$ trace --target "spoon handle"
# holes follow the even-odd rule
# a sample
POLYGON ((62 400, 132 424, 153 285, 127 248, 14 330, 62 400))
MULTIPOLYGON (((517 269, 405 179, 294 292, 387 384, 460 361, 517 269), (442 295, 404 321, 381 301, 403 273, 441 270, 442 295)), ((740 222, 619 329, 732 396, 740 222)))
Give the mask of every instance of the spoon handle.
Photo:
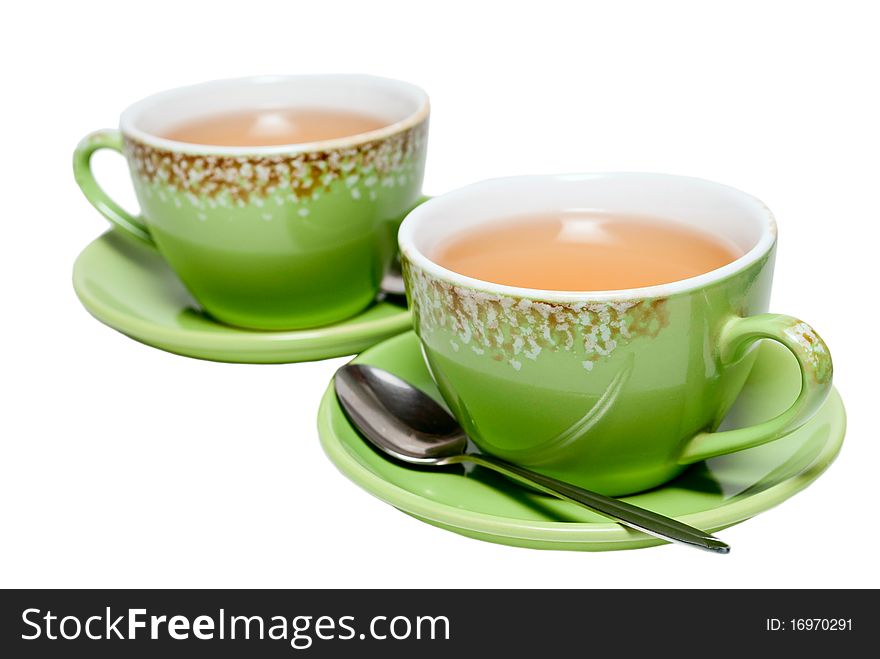
POLYGON ((496 471, 515 480, 522 482, 548 494, 579 505, 608 517, 626 526, 672 542, 683 544, 718 553, 729 553, 729 546, 711 535, 666 516, 644 509, 614 498, 599 494, 523 468, 486 454, 462 454, 448 462, 468 461, 496 471))

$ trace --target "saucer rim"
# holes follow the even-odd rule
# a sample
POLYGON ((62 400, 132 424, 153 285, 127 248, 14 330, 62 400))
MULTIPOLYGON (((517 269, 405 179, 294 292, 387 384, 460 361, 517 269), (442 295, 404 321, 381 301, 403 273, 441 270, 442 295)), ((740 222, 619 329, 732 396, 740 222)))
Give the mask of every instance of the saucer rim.
MULTIPOLYGON (((87 262, 92 248, 112 236, 130 240, 112 227, 87 244, 80 252, 74 262, 72 274, 73 288, 81 304, 99 322, 145 345, 183 356, 229 363, 284 363, 336 357, 353 354, 364 347, 363 342, 371 341, 366 348, 412 328, 411 310, 381 300, 374 304, 398 307, 401 312, 384 318, 357 323, 351 323, 367 310, 338 323, 320 327, 297 330, 252 330, 225 325, 210 318, 211 323, 230 332, 225 334, 202 330, 182 330, 126 314, 100 301, 92 294, 86 281, 88 268, 87 262)), ((148 245, 138 245, 145 249, 156 250, 148 245)))
MULTIPOLYGON (((332 462, 344 475, 370 494, 408 514, 429 523, 486 536, 554 545, 566 544, 577 545, 593 544, 607 546, 618 544, 631 548, 667 544, 663 541, 611 522, 604 523, 525 520, 469 510, 430 500, 384 479, 361 464, 350 452, 333 428, 334 416, 343 414, 335 397, 332 379, 321 400, 318 415, 318 432, 322 447, 332 462)), ((712 532, 738 524, 787 500, 818 479, 837 457, 843 444, 846 427, 846 415, 842 397, 834 387, 822 407, 833 407, 840 420, 830 428, 828 438, 815 457, 795 475, 767 489, 742 498, 733 497, 730 502, 707 510, 676 516, 679 521, 712 532)), ((369 361, 373 349, 383 345, 384 341, 357 356, 355 362, 369 361)), ((385 340, 401 340, 413 332, 408 332, 385 340)))

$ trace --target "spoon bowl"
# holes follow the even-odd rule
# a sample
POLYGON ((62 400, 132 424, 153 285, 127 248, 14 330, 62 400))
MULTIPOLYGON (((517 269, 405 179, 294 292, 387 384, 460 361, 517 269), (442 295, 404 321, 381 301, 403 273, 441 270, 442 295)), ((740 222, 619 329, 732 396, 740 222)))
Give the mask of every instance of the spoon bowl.
POLYGON ((379 449, 397 459, 416 464, 439 464, 446 459, 463 453, 467 447, 467 437, 455 419, 430 397, 400 378, 385 370, 364 364, 350 364, 340 369, 335 376, 335 390, 345 413, 368 440, 379 449))

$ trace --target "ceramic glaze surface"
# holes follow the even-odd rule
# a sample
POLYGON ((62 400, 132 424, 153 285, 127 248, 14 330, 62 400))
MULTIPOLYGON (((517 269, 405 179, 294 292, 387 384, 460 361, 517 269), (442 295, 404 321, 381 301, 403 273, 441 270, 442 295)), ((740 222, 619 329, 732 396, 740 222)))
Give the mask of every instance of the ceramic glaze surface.
MULTIPOLYGON (((476 539, 521 547, 562 550, 593 551, 640 548, 661 544, 661 540, 627 529, 583 508, 528 489, 483 468, 419 469, 395 462, 374 450, 351 426, 336 399, 331 382, 322 401, 317 421, 323 449, 341 472, 372 495, 429 524, 476 539)), ((839 395, 834 390, 808 423, 782 439, 761 446, 692 464, 684 473, 659 488, 628 497, 625 501, 675 518, 711 533, 741 522, 788 499, 819 477, 839 453, 845 430, 845 412, 839 395)), ((797 398, 801 380, 798 365, 786 349, 769 341, 755 349, 755 365, 721 428, 733 428, 760 424, 784 411, 797 398)), ((409 332, 370 348, 355 360, 390 370, 439 400, 443 400, 420 354, 419 340, 409 332)))
POLYGON ((511 298, 447 285, 406 263, 415 328, 424 345, 424 355, 445 401, 476 443, 485 451, 557 478, 609 494, 627 493, 654 487, 683 470, 677 459, 683 443, 702 430, 715 428, 737 396, 755 356, 746 354, 732 364, 722 364, 717 347, 723 326, 734 314, 748 316, 768 310, 773 253, 736 276, 698 291, 660 299, 584 302, 567 305, 526 298, 511 298))
POLYGON ((374 302, 382 278, 396 252, 396 231, 403 217, 420 200, 427 145, 428 115, 427 98, 415 87, 365 76, 306 76, 267 81, 221 81, 179 92, 180 102, 145 99, 123 114, 122 131, 101 131, 82 140, 75 157, 76 178, 92 203, 117 225, 154 244, 201 306, 220 321, 233 326, 277 330, 326 326, 357 314, 374 302), (159 133, 165 114, 181 113, 214 96, 221 105, 233 98, 265 97, 262 102, 281 102, 305 88, 301 103, 330 98, 344 108, 347 89, 352 99, 368 98, 379 116, 388 111, 389 127, 365 135, 286 147, 210 147, 155 138, 149 129, 159 133), (89 168, 90 154, 101 147, 124 152, 143 217, 130 218, 97 187, 89 168), (404 91, 413 95, 409 106, 400 100, 404 91))
POLYGON ((143 343, 174 353, 197 358, 228 362, 253 363, 286 363, 328 358, 356 353, 386 338, 408 330, 411 326, 409 311, 401 304, 377 300, 355 316, 328 327, 305 330, 261 331, 236 328, 219 323, 203 311, 154 247, 116 231, 109 231, 85 248, 74 264, 73 283, 78 297, 91 314, 107 325, 143 343))
POLYGON ((403 217, 419 200, 425 159, 425 126, 419 126, 407 136, 390 137, 360 153, 355 148, 345 161, 337 152, 318 152, 287 157, 237 158, 209 163, 210 158, 195 158, 187 171, 199 175, 187 178, 171 173, 187 161, 147 151, 130 140, 125 144, 138 199, 157 247, 203 307, 227 324, 268 329, 322 326, 356 314, 372 302, 395 251, 396 230, 403 217), (367 158, 363 154, 388 152, 382 158, 367 158))
POLYGON ((400 233, 404 278, 424 358, 443 398, 466 432, 482 450, 527 468, 608 495, 622 495, 656 487, 679 474, 687 463, 775 440, 805 423, 829 394, 832 368, 827 346, 810 326, 795 318, 768 313, 777 234, 772 216, 761 202, 737 190, 707 181, 669 175, 613 173, 592 175, 511 177, 478 183, 428 201, 407 216, 400 233), (447 270, 430 259, 432 246, 519 205, 558 210, 561 203, 573 208, 595 208, 612 213, 646 212, 658 217, 681 217, 684 222, 707 227, 742 250, 742 257, 709 273, 667 284, 616 291, 542 291, 485 282, 447 270), (802 393, 788 411, 760 426, 713 433, 739 393, 754 361, 756 342, 766 338, 780 342, 797 356, 804 376, 802 393))

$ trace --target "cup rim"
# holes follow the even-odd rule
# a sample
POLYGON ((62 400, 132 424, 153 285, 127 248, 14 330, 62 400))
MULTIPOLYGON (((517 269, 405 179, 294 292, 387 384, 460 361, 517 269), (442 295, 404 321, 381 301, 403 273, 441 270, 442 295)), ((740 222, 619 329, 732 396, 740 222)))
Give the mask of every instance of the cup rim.
POLYGON ((399 229, 398 238, 401 256, 434 277, 458 286, 501 296, 530 299, 563 304, 569 304, 587 301, 621 301, 662 298, 693 291, 740 273, 769 253, 775 244, 777 237, 777 225, 772 212, 761 200, 734 187, 697 177, 649 172, 601 172, 597 173, 533 175, 522 175, 488 179, 470 184, 429 200, 417 207, 406 216, 399 229), (651 286, 611 290, 575 291, 528 288, 495 283, 460 274, 435 263, 416 246, 416 235, 420 226, 429 220, 435 200, 459 193, 512 185, 529 180, 562 181, 596 180, 604 178, 647 178, 675 180, 701 186, 707 186, 736 195, 751 202, 758 211, 763 222, 760 238, 747 252, 724 266, 693 277, 651 286))
POLYGON ((427 118, 430 110, 429 98, 426 92, 415 84, 395 79, 365 74, 275 74, 218 79, 177 87, 152 94, 128 106, 120 116, 119 127, 123 135, 158 149, 196 155, 241 156, 265 156, 294 154, 342 149, 383 139, 418 125, 427 118), (340 82, 351 81, 368 81, 375 84, 398 88, 412 94, 419 99, 418 108, 402 119, 376 130, 333 139, 300 143, 264 146, 230 146, 197 144, 168 139, 141 130, 135 124, 135 119, 139 112, 152 103, 203 90, 235 84, 258 84, 302 80, 314 80, 319 78, 334 79, 340 82))

